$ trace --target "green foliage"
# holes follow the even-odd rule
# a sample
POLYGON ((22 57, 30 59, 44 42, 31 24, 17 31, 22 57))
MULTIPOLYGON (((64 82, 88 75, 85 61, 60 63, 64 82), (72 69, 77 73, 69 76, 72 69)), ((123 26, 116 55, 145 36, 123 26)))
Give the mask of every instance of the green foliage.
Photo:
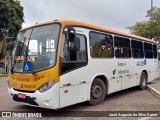
POLYGON ((16 41, 11 41, 7 42, 7 51, 12 52, 14 46, 16 41))
POLYGON ((18 32, 21 28, 21 26, 24 21, 23 17, 24 17, 23 11, 23 7, 21 6, 19 1, 15 0, 0 0, 0 40, 3 40, 5 36, 16 36, 18 32))
MULTIPOLYGON (((16 37, 18 32, 21 28, 21 26, 24 21, 23 17, 24 17, 23 11, 23 7, 21 6, 19 1, 15 0, 0 0, 0 51, 1 53, 2 45, 2 40, 6 37, 4 36, 16 37)), ((8 52, 12 50, 13 48, 14 42, 16 41, 10 41, 8 42, 7 40, 7 50, 8 52)), ((0 53, 0 59, 3 59, 2 55, 0 53)))
POLYGON ((138 35, 144 37, 152 39, 153 38, 157 40, 160 40, 160 8, 156 8, 155 6, 152 11, 150 10, 147 11, 147 16, 145 16, 149 19, 142 22, 136 22, 135 25, 131 26, 128 27, 128 28, 132 34, 138 35))
POLYGON ((153 10, 148 10, 147 12, 147 16, 145 17, 149 17, 151 21, 152 20, 155 21, 160 24, 160 8, 158 8, 154 7, 153 10))

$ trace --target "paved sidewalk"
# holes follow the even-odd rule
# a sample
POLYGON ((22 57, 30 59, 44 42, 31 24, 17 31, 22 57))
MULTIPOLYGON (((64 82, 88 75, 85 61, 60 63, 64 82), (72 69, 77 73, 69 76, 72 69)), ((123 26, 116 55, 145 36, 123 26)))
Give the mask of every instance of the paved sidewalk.
POLYGON ((153 82, 153 83, 149 85, 154 88, 160 92, 160 82, 153 82))
POLYGON ((152 82, 147 85, 147 89, 156 97, 160 99, 160 82, 158 81, 154 81, 152 82))

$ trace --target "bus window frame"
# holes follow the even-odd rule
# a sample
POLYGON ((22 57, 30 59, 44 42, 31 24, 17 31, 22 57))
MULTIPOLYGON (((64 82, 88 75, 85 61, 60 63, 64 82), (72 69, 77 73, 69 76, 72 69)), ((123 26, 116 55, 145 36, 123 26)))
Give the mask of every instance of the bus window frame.
MULTIPOLYGON (((87 38, 85 34, 75 33, 75 35, 79 35, 84 36, 85 40, 86 55, 86 61, 82 62, 81 60, 81 62, 77 61, 66 61, 62 63, 61 55, 60 56, 60 60, 59 65, 60 63, 59 68, 59 76, 63 75, 70 72, 78 69, 84 67, 88 65, 88 51, 87 42, 87 38), (65 64, 70 63, 85 63, 83 65, 76 67, 72 69, 68 70, 64 72, 61 71, 62 67, 61 67, 63 63, 67 63, 65 64)), ((61 40, 63 39, 61 39, 60 51, 62 51, 63 47, 62 49, 62 44, 65 44, 61 42, 65 42, 61 40)), ((64 32, 65 29, 65 27, 62 33, 62 37, 63 35, 65 31, 64 32)), ((59 53, 61 54, 61 52, 59 53)))

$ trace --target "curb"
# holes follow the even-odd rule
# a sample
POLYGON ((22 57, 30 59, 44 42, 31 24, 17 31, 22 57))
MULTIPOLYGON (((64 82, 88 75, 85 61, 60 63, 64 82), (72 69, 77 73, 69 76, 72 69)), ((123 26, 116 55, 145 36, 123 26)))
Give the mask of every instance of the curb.
POLYGON ((160 92, 158 91, 154 88, 149 85, 147 85, 147 90, 153 95, 159 99, 160 99, 160 92))
POLYGON ((0 77, 0 81, 3 80, 7 80, 7 77, 0 77))

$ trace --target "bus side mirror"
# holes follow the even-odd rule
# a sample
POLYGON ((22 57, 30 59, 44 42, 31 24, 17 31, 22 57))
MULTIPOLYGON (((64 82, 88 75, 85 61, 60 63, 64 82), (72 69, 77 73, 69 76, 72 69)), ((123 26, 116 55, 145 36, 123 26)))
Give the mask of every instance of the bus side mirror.
POLYGON ((70 42, 74 42, 75 47, 78 52, 80 49, 80 38, 78 37, 76 37, 75 30, 73 27, 69 26, 67 27, 66 27, 64 31, 65 31, 65 35, 66 39, 68 42, 69 43, 70 42))
POLYGON ((73 27, 69 26, 67 26, 64 30, 66 39, 69 41, 72 39, 74 39, 75 33, 75 29, 73 27))

